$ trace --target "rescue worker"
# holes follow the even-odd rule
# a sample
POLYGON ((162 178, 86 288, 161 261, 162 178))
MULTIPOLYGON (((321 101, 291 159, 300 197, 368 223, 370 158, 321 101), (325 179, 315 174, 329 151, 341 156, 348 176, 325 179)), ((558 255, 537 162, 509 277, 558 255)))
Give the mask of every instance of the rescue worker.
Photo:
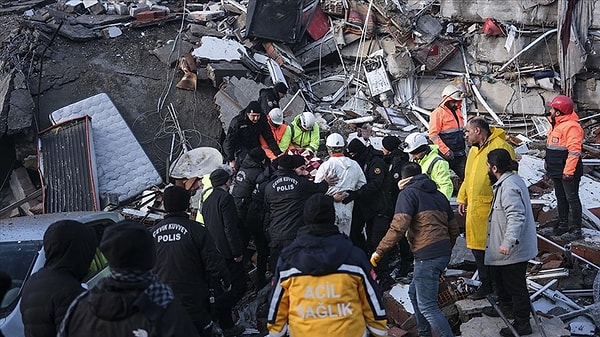
POLYGON ((272 152, 277 156, 282 153, 278 146, 268 125, 265 117, 258 102, 253 101, 236 116, 231 120, 223 146, 226 160, 232 168, 236 169, 240 166, 241 162, 252 148, 260 147, 259 135, 264 138, 272 152))
POLYGON ((98 240, 94 230, 89 226, 75 220, 61 220, 51 224, 44 233, 43 240, 43 247, 46 259, 44 267, 29 277, 23 288, 20 308, 26 337, 55 336, 71 302, 86 289, 80 285, 87 274, 98 245, 98 240))
POLYGON ((420 166, 415 163, 408 163, 402 167, 402 179, 399 183, 400 191, 396 205, 394 217, 388 231, 377 247, 371 258, 372 265, 376 266, 388 250, 395 245, 402 237, 407 236, 414 256, 414 267, 413 278, 409 287, 409 296, 414 309, 417 326, 417 331, 420 336, 435 336, 445 337, 454 335, 448 322, 438 306, 438 297, 439 279, 449 262, 451 253, 459 231, 451 206, 443 194, 438 191, 434 182, 421 172, 420 166))
MULTIPOLYGON (((214 308, 217 319, 224 336, 236 336, 242 334, 246 328, 236 325, 232 318, 232 309, 243 296, 247 288, 245 268, 243 262, 244 247, 233 196, 228 192, 231 182, 231 177, 228 171, 221 169, 216 169, 210 175, 213 192, 204 202, 202 206, 202 212, 206 226, 215 243, 217 249, 225 259, 225 264, 230 274, 232 284, 231 291, 220 291, 215 293, 215 301, 214 308)), ((217 288, 215 291, 221 290, 217 288)))
POLYGON ((318 149, 320 141, 320 133, 319 126, 316 122, 314 114, 310 112, 303 112, 303 113, 295 117, 290 125, 291 131, 291 144, 296 148, 301 148, 309 151, 314 154, 315 154, 318 149))
POLYGON ((483 299, 493 291, 489 268, 484 264, 487 233, 487 222, 493 194, 489 177, 487 173, 487 154, 494 149, 506 149, 514 160, 514 149, 506 140, 506 134, 504 130, 494 127, 490 127, 487 121, 481 117, 473 117, 467 124, 465 133, 470 150, 467 158, 465 178, 457 194, 458 210, 459 214, 465 217, 466 246, 471 250, 475 258, 480 280, 482 284, 474 294, 468 296, 472 299, 483 299))
POLYGON ((259 95, 258 102, 260 104, 261 110, 265 113, 275 108, 280 108, 279 103, 281 98, 282 98, 287 94, 288 88, 286 84, 282 82, 278 82, 272 87, 264 88, 259 91, 259 95))
POLYGON ((332 197, 321 194, 316 194, 307 199, 302 218, 304 223, 298 230, 298 237, 282 251, 278 264, 269 306, 268 323, 269 336, 325 336, 334 333, 338 336, 351 337, 358 337, 370 335, 378 337, 387 336, 386 314, 381 295, 381 291, 372 276, 372 268, 363 252, 352 244, 348 237, 340 233, 334 224, 335 214, 332 197))
POLYGON ((164 190, 163 199, 164 209, 168 212, 163 219, 154 225, 151 230, 156 247, 157 261, 153 270, 158 276, 161 281, 169 285, 196 327, 200 336, 211 336, 213 329, 212 319, 209 306, 210 287, 223 287, 227 289, 231 287, 231 280, 223 257, 217 250, 210 234, 206 228, 198 223, 189 219, 187 212, 190 196, 189 192, 179 186, 169 186, 164 190))
POLYGON ((428 141, 425 135, 420 133, 412 133, 407 136, 405 142, 404 152, 410 154, 410 160, 419 164, 422 168, 422 172, 432 179, 436 184, 440 192, 445 195, 448 200, 450 200, 452 196, 454 188, 450 173, 450 168, 448 162, 438 154, 438 149, 437 145, 429 145, 428 141))
POLYGON ((561 240, 572 241, 581 238, 582 208, 579 193, 579 186, 583 170, 581 157, 582 153, 583 131, 577 114, 574 110, 574 104, 571 98, 563 95, 557 95, 548 105, 550 106, 549 117, 552 126, 548 133, 546 148, 545 167, 548 176, 552 179, 555 191, 559 221, 555 231, 555 235, 561 235, 561 240), (571 216, 571 222, 569 225, 569 212, 571 216))
MULTIPOLYGON (((494 195, 488 223, 488 237, 486 245, 485 264, 489 265, 494 279, 500 307, 511 312, 514 319, 512 325, 520 336, 532 334, 530 322, 531 305, 526 280, 527 265, 529 260, 535 258, 538 252, 537 244, 536 227, 527 186, 521 177, 512 171, 518 170, 518 163, 511 158, 509 152, 504 149, 497 149, 489 152, 487 156, 488 174, 493 185, 494 195)), ((483 309, 484 314, 491 316, 500 316, 491 306, 483 309)), ((508 337, 513 336, 511 330, 507 327, 500 330, 500 335, 508 337)))
POLYGON ((313 183, 305 177, 306 169, 304 159, 298 155, 284 155, 277 159, 278 169, 274 173, 270 182, 266 185, 264 198, 266 230, 268 234, 270 251, 269 265, 270 271, 274 272, 281 250, 288 245, 295 239, 297 231, 301 224, 303 207, 307 198, 316 193, 325 193, 328 188, 328 182, 313 183))
MULTIPOLYGON (((384 182, 384 187, 386 194, 386 214, 390 220, 393 218, 396 203, 399 192, 398 183, 401 179, 401 170, 403 166, 409 162, 409 157, 401 148, 402 141, 397 136, 385 136, 382 140, 382 150, 384 162, 388 165, 387 173, 384 182)), ((413 256, 405 236, 399 242, 397 246, 400 257, 400 265, 397 274, 400 277, 406 277, 413 267, 413 256)), ((388 254, 391 256, 397 255, 395 249, 388 254)))
MULTIPOLYGON (((366 183, 366 178, 361 168, 356 161, 344 156, 345 142, 343 137, 337 133, 332 133, 326 139, 326 146, 330 157, 322 164, 318 167, 314 182, 318 183, 325 180, 329 176, 334 176, 338 178, 337 184, 328 187, 326 194, 335 198, 340 194, 347 191, 356 191, 366 183)), ((347 235, 350 235, 351 224, 352 220, 352 211, 354 206, 354 202, 347 203, 335 202, 334 205, 336 217, 334 222, 341 232, 347 235)), ((340 197, 339 201, 343 200, 340 197)))
POLYGON ((453 85, 447 85, 442 92, 442 101, 436 109, 431 113, 429 123, 429 137, 435 145, 437 145, 441 156, 448 161, 452 170, 457 174, 461 181, 464 179, 465 172, 466 156, 467 155, 465 141, 463 116, 461 110, 462 104, 463 92, 453 85))
POLYGON ((166 284, 159 281, 157 276, 150 272, 156 261, 156 251, 152 234, 143 224, 129 220, 123 220, 105 229, 99 248, 108 261, 110 274, 91 289, 83 293, 72 302, 60 327, 57 337, 80 336, 100 337, 111 336, 154 336, 158 337, 199 336, 191 320, 174 296, 172 289, 166 284))
MULTIPOLYGON (((284 152, 290 148, 291 136, 291 129, 284 121, 283 116, 283 112, 278 108, 273 108, 267 116, 267 121, 276 143, 278 144, 280 151, 284 152)), ((274 160, 277 156, 269 147, 267 142, 262 135, 259 138, 260 143, 263 150, 266 155, 270 160, 274 160)))
MULTIPOLYGON (((350 239, 359 247, 369 254, 374 250, 387 231, 391 219, 386 215, 386 197, 383 183, 384 184, 386 172, 386 166, 381 156, 371 147, 366 147, 359 139, 353 139, 348 145, 346 149, 352 159, 356 161, 363 170, 366 178, 366 184, 356 191, 347 191, 348 195, 342 202, 347 203, 355 200, 355 206, 353 212, 350 239), (365 229, 367 239, 366 243, 362 229, 365 229)), ((391 269, 390 262, 392 260, 387 257, 376 269, 380 285, 384 291, 390 289, 394 282, 390 275, 391 269)))

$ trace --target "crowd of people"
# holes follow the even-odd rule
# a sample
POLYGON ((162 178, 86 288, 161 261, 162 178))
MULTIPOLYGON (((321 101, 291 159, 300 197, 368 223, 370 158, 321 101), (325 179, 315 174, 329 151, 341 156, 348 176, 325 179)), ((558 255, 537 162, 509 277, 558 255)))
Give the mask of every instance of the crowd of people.
MULTIPOLYGON (((155 336, 238 336, 245 330, 233 319, 232 310, 250 286, 258 290, 270 286, 268 329, 271 336, 336 334, 344 336, 387 336, 386 316, 381 294, 395 283, 391 272, 396 269, 395 277, 413 274, 409 290, 419 336, 454 336, 452 328, 439 308, 437 298, 439 283, 460 230, 449 200, 455 194, 460 215, 465 217, 466 245, 474 254, 481 286, 469 297, 480 300, 495 292, 502 310, 514 318, 513 326, 520 335, 530 334, 530 304, 525 281, 527 262, 538 254, 535 227, 527 186, 517 173, 515 154, 502 129, 491 126, 483 117, 473 117, 464 123, 461 111, 463 92, 452 84, 444 89, 440 105, 431 115, 429 134, 413 133, 403 140, 394 136, 383 137, 381 152, 359 137, 349 141, 335 132, 325 138, 326 158, 312 175, 304 153, 317 154, 320 130, 313 114, 305 111, 286 125, 279 101, 288 90, 283 82, 266 89, 231 121, 224 146, 225 165, 202 178, 201 205, 195 222, 189 215, 190 192, 180 186, 169 186, 163 191, 165 218, 149 229, 128 219, 106 228, 98 247, 108 261, 110 275, 87 292, 79 285, 98 243, 96 237, 82 226, 65 220, 51 225, 44 238, 47 265, 25 283, 21 308, 26 336, 155 336), (451 170, 461 183, 453 185, 451 170), (255 250, 246 249, 251 241, 255 250)), ((559 95, 549 104, 552 127, 548 135, 546 169, 555 186, 560 220, 555 233, 572 239, 581 234, 581 205, 577 191, 581 174, 581 146, 583 135, 571 98, 559 95)), ((499 332, 505 337, 513 334, 507 327, 499 332)), ((491 307, 485 314, 498 315, 491 307)))

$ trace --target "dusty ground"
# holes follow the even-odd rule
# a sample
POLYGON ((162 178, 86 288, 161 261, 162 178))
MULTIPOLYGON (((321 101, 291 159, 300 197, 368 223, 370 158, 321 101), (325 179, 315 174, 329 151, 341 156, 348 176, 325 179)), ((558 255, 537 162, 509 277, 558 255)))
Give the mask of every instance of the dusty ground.
POLYGON ((186 137, 190 147, 205 146, 219 147, 219 141, 222 131, 213 97, 217 90, 207 83, 199 83, 197 92, 183 91, 174 87, 182 76, 182 72, 159 61, 150 51, 176 38, 181 22, 168 22, 165 26, 140 29, 123 29, 123 35, 113 39, 104 38, 86 42, 74 42, 59 36, 53 42, 44 54, 41 81, 39 76, 41 51, 48 45, 51 35, 46 34, 39 38, 28 29, 19 29, 20 16, 1 16, 0 21, 0 30, 12 33, 2 37, 4 56, 12 57, 13 63, 20 62, 21 69, 29 78, 30 90, 39 109, 39 130, 50 126, 48 115, 54 110, 102 92, 107 93, 120 111, 160 174, 164 177, 174 131, 173 124, 167 116, 170 103, 177 112, 181 129, 186 130, 186 137), (21 59, 15 61, 15 54, 21 59), (35 55, 33 62, 28 61, 35 55))

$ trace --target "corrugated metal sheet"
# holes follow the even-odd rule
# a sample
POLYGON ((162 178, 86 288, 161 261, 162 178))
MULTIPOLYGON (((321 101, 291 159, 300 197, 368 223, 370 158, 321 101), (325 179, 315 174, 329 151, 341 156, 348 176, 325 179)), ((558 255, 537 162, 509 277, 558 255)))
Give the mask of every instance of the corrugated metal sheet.
POLYGON ((83 211, 97 211, 99 203, 95 173, 95 162, 91 132, 91 119, 88 115, 58 124, 41 132, 39 136, 38 151, 39 164, 42 180, 44 195, 44 213, 83 211))

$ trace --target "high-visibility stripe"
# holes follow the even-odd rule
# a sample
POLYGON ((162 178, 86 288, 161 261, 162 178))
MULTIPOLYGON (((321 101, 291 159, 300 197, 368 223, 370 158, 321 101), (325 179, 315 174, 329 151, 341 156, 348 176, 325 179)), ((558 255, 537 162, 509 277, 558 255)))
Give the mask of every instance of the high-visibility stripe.
POLYGON ((464 129, 462 128, 453 128, 451 129, 442 130, 438 133, 443 134, 458 132, 464 132, 464 129))
POLYGON ((569 152, 568 155, 577 157, 581 157, 582 154, 579 152, 569 152))
POLYGON ((368 295, 368 299, 377 316, 379 316, 375 318, 382 317, 386 316, 385 308, 380 303, 376 294, 375 290, 369 281, 369 276, 364 273, 363 269, 358 266, 348 265, 343 263, 338 269, 338 271, 346 271, 350 273, 361 275, 363 280, 364 285, 368 295))
POLYGON ((547 145, 546 148, 550 150, 559 150, 566 151, 567 149, 567 147, 565 146, 551 145, 547 145))

